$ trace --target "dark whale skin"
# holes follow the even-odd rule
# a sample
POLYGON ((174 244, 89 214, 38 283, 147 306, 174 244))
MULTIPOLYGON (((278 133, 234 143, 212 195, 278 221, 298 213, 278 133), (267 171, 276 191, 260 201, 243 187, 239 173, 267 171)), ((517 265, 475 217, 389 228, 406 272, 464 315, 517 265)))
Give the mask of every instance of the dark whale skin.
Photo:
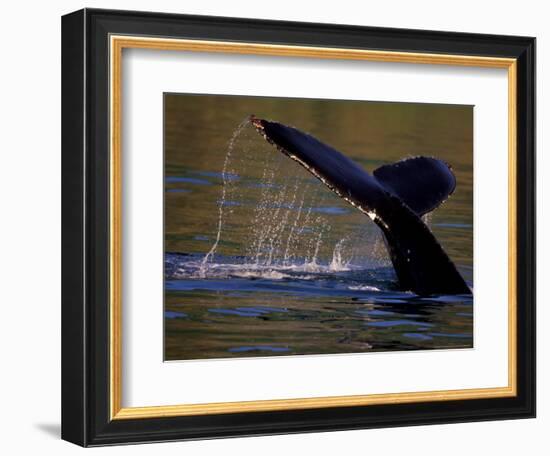
POLYGON ((392 263, 396 272, 400 289, 413 292, 421 296, 457 294, 471 294, 471 291, 453 263, 422 219, 422 215, 438 207, 454 190, 456 181, 450 167, 442 161, 428 157, 417 157, 381 167, 371 175, 360 166, 340 152, 315 138, 295 128, 251 116, 250 120, 260 134, 283 153, 299 163, 337 194, 372 219, 383 232, 392 263))

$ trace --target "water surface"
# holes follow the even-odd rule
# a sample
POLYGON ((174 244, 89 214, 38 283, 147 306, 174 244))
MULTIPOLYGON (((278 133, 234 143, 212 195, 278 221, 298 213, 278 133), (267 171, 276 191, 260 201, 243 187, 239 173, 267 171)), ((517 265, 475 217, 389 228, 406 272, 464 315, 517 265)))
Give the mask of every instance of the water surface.
POLYGON ((329 191, 309 173, 271 147, 244 120, 251 114, 285 123, 308 132, 350 156, 368 170, 414 155, 434 156, 450 163, 457 177, 457 189, 450 199, 425 220, 467 281, 473 288, 472 135, 472 107, 423 104, 382 103, 170 94, 165 99, 165 360, 175 360, 254 356, 269 356, 469 347, 473 345, 473 304, 471 296, 437 296, 424 298, 396 289, 394 273, 378 229, 368 218, 329 191))

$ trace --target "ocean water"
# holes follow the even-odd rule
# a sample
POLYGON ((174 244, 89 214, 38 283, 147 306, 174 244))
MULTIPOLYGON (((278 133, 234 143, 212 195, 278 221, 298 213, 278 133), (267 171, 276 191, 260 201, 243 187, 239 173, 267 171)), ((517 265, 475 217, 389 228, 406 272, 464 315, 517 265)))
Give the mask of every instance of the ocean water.
POLYGON ((455 194, 425 220, 473 290, 472 129, 472 107, 463 106, 278 99, 269 98, 184 95, 165 95, 165 360, 173 360, 344 353, 372 351, 465 348, 473 347, 473 296, 441 296, 421 297, 399 288, 379 230, 370 219, 333 194, 308 172, 264 141, 246 120, 250 114, 281 121, 310 133, 343 152, 370 171, 383 164, 416 155, 436 156, 451 164, 458 180, 455 194))

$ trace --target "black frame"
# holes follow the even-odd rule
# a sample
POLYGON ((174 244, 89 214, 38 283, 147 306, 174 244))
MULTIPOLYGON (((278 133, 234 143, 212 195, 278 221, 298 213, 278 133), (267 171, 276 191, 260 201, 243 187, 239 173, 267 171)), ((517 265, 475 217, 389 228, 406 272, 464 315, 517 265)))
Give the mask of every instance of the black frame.
POLYGON ((473 34, 198 16, 89 9, 85 9, 63 16, 62 24, 62 280, 62 439, 84 446, 161 441, 401 426, 535 417, 535 38, 473 34), (109 411, 109 58, 109 34, 140 35, 296 45, 515 58, 517 62, 517 221, 517 289, 518 293, 517 324, 517 397, 461 400, 407 404, 377 405, 266 412, 253 412, 198 416, 120 420, 111 421, 109 411))

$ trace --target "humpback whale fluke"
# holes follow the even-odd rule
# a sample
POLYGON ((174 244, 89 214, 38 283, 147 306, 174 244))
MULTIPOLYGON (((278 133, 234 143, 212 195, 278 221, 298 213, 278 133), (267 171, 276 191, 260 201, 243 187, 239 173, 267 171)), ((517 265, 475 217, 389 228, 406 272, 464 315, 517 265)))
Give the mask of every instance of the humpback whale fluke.
POLYGON ((444 161, 428 157, 415 157, 379 167, 372 175, 346 156, 315 138, 292 127, 250 116, 250 121, 261 135, 283 153, 299 163, 341 197, 367 215, 377 224, 384 234, 392 263, 396 272, 400 288, 421 295, 448 294, 471 294, 469 287, 421 217, 436 208, 451 195, 455 188, 456 181, 451 169, 444 161))

